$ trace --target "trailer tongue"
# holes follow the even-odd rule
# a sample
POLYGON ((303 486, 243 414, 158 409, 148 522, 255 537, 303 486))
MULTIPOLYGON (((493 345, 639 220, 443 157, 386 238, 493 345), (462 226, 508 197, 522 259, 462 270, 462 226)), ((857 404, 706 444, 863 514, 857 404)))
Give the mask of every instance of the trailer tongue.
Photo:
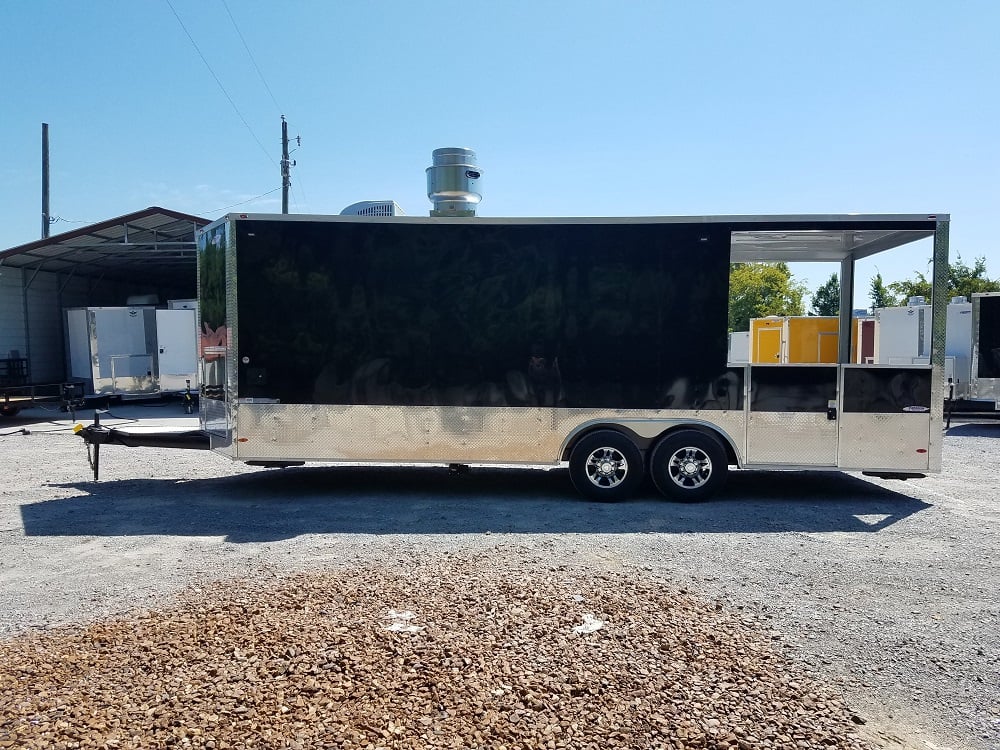
POLYGON ((88 448, 88 458, 96 482, 99 478, 100 449, 102 445, 115 445, 129 447, 144 447, 206 450, 210 448, 209 436, 204 431, 198 430, 179 432, 130 432, 102 425, 100 421, 101 411, 95 411, 94 423, 86 426, 78 424, 73 427, 74 432, 84 440, 88 448))

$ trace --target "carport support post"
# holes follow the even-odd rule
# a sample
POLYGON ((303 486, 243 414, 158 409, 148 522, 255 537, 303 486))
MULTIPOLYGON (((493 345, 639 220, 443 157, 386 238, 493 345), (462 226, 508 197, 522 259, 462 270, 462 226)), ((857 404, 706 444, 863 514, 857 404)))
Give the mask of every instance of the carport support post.
POLYGON ((42 233, 41 237, 44 239, 49 237, 50 229, 49 202, 49 157, 48 124, 42 122, 42 233))
POLYGON ((34 278, 34 274, 29 281, 27 268, 21 267, 21 276, 22 308, 23 321, 24 349, 23 357, 27 358, 29 379, 30 381, 31 361, 31 335, 29 317, 30 307, 28 297, 28 288, 34 278))

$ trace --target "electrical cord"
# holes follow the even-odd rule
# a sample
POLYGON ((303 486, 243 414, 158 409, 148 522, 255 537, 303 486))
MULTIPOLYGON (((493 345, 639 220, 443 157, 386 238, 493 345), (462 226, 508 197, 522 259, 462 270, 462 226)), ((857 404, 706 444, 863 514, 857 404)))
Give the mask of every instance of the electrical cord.
MULTIPOLYGON (((8 432, 0 433, 0 438, 11 437, 17 435, 24 436, 34 434, 46 434, 62 432, 73 432, 73 427, 59 426, 55 429, 35 430, 34 432, 26 427, 17 428, 8 432)), ((60 425, 57 422, 47 422, 42 424, 60 425)))
POLYGON ((26 428, 19 428, 8 432, 0 433, 0 438, 5 438, 10 437, 16 435, 28 435, 32 433, 26 428))
POLYGON ((110 410, 106 410, 101 412, 102 419, 105 416, 112 419, 121 420, 122 423, 136 423, 140 421, 139 419, 131 418, 120 417, 114 414, 110 410))

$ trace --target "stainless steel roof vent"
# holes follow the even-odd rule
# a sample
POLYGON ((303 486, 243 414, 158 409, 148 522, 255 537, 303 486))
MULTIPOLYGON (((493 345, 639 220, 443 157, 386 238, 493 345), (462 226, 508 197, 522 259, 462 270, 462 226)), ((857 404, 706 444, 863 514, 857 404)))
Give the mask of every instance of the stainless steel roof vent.
POLYGON ((476 205, 482 200, 478 185, 482 172, 476 164, 476 154, 471 149, 456 147, 437 148, 432 152, 433 164, 426 169, 427 179, 427 194, 434 206, 430 213, 431 216, 476 216, 476 205))

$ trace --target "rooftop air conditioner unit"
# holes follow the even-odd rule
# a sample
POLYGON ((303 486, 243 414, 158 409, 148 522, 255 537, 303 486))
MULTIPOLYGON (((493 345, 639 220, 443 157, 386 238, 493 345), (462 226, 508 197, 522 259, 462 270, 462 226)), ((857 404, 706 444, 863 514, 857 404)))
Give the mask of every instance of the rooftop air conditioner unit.
POLYGON ((339 214, 343 215, 372 216, 401 216, 406 214, 395 201, 389 200, 382 201, 363 201, 352 204, 343 209, 339 214))

